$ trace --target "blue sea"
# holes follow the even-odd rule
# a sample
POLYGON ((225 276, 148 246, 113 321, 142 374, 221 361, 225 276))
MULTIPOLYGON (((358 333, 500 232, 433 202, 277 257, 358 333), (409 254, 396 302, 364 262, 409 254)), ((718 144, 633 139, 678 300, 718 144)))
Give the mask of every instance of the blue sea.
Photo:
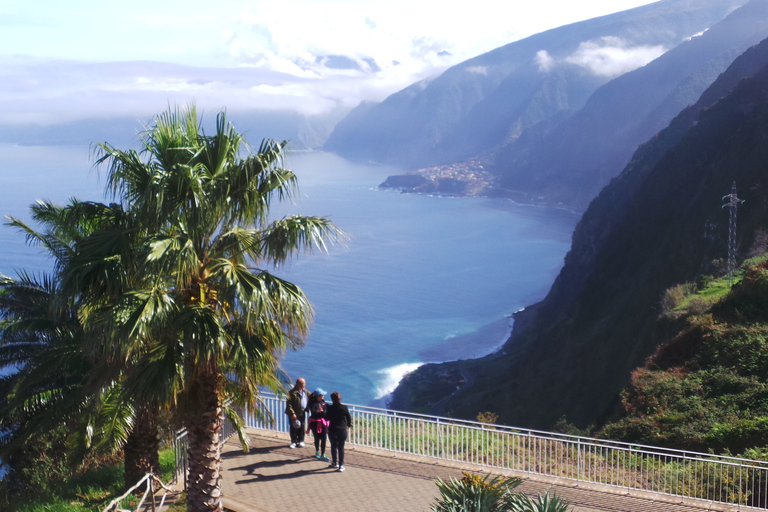
MULTIPOLYGON (((498 349, 510 335, 511 314, 543 298, 560 270, 579 216, 569 210, 517 204, 506 199, 458 198, 406 194, 376 189, 387 176, 402 170, 384 166, 352 163, 334 155, 320 152, 297 152, 289 155, 286 164, 298 174, 300 190, 293 203, 272 208, 276 216, 294 213, 326 216, 351 236, 346 246, 331 246, 327 254, 303 254, 274 271, 302 287, 314 305, 315 320, 304 348, 285 355, 283 366, 290 379, 304 376, 310 389, 339 390, 347 403, 383 406, 402 375, 422 364, 481 356, 498 349)), ((28 219, 28 205, 40 198, 62 203, 72 196, 88 200, 102 200, 103 175, 93 170, 88 146, 12 146, 0 146, 0 214, 28 219)), ((47 270, 51 264, 39 251, 26 245, 23 235, 4 225, 0 227, 0 273, 14 276, 17 269, 47 270)))

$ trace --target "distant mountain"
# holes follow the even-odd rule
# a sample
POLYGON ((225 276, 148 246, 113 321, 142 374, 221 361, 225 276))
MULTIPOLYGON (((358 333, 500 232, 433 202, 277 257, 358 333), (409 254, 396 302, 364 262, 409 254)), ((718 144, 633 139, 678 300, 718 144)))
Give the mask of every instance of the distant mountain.
POLYGON ((397 164, 410 170, 471 160, 475 169, 479 165, 500 177, 500 190, 490 191, 533 202, 561 203, 582 210, 610 179, 619 173, 637 146, 668 123, 682 108, 692 103, 739 54, 768 35, 768 8, 763 0, 744 1, 722 0, 664 0, 642 7, 550 30, 504 46, 457 65, 430 81, 418 82, 377 104, 363 104, 337 125, 324 147, 343 156, 397 164))
POLYGON ((486 410, 497 412, 502 423, 547 429, 563 418, 581 427, 602 423, 618 409, 620 391, 630 383, 630 372, 641 365, 668 333, 657 331, 661 297, 667 288, 714 271, 713 260, 725 258, 729 218, 722 201, 735 180, 740 198, 747 200, 738 212, 737 244, 741 255, 754 243, 756 230, 768 226, 768 183, 765 176, 768 151, 768 41, 764 41, 741 55, 693 105, 685 109, 660 133, 638 149, 627 168, 604 189, 590 205, 576 229, 565 265, 545 300, 515 315, 514 334, 502 351, 479 360, 421 367, 409 379, 415 384, 424 380, 424 375, 457 371, 471 383, 446 400, 430 404, 419 403, 408 382, 396 391, 394 400, 411 407, 435 407, 442 414, 469 417, 486 410))

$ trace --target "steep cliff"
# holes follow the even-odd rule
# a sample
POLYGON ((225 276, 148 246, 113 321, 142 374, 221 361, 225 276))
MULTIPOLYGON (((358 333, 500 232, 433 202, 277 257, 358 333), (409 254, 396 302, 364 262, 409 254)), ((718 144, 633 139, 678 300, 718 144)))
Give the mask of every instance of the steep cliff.
MULTIPOLYGON (((446 365, 461 370, 470 383, 449 399, 438 404, 441 413, 471 418, 485 409, 496 412, 504 423, 530 427, 549 427, 563 417, 581 427, 607 420, 617 409, 619 392, 629 383, 631 371, 642 364, 666 333, 656 331, 662 293, 669 287, 711 271, 712 260, 725 257, 729 215, 720 207, 734 180, 745 203, 739 214, 738 244, 743 253, 751 244, 755 230, 768 223, 768 173, 768 41, 747 50, 702 96, 699 102, 683 111, 667 128, 638 149, 628 167, 595 198, 577 227, 565 265, 545 300, 516 315, 514 333, 502 351, 482 359, 446 365)), ((411 401, 412 408, 430 406, 411 401)), ((435 367, 427 366, 421 372, 432 372, 435 367)))

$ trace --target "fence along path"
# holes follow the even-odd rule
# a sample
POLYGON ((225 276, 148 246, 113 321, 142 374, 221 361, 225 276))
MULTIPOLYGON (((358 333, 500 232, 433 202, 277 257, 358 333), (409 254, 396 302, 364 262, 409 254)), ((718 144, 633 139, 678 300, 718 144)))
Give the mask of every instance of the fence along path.
MULTIPOLYGON (((309 443, 305 448, 289 449, 288 433, 249 429, 251 444, 250 452, 244 454, 237 439, 231 439, 225 444, 222 455, 224 468, 223 493, 225 508, 233 512, 306 512, 308 507, 319 503, 323 509, 374 512, 423 512, 429 510, 439 493, 434 479, 462 478, 461 469, 482 475, 489 468, 356 446, 350 447, 346 454, 347 471, 340 473, 314 457, 314 449, 309 443), (297 500, 297 489, 303 498, 297 500)), ((517 474, 508 470, 493 469, 494 473, 506 476, 524 476, 524 482, 515 489, 535 497, 537 493, 553 492, 570 501, 569 512, 688 512, 720 511, 734 512, 744 509, 737 506, 622 489, 529 474, 517 474)))
MULTIPOLYGON (((563 479, 577 483, 590 483, 626 491, 645 491, 662 496, 689 498, 715 503, 738 505, 740 509, 768 509, 768 462, 602 440, 576 436, 416 414, 347 404, 354 419, 348 442, 352 447, 366 447, 393 453, 425 457, 438 461, 474 465, 487 469, 508 470, 533 476, 563 479)), ((247 427, 265 431, 288 432, 288 426, 282 397, 264 393, 261 407, 255 411, 245 411, 242 415, 247 427)))

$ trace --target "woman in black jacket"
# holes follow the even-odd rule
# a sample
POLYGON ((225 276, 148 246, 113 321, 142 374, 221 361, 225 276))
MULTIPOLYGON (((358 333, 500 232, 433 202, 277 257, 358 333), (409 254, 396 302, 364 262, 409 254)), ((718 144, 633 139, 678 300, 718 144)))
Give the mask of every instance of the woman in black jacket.
POLYGON ((341 397, 338 391, 334 391, 331 396, 333 403, 327 407, 326 414, 326 418, 329 423, 328 436, 330 440, 332 461, 331 466, 342 472, 345 470, 344 461, 344 447, 348 434, 348 428, 352 427, 352 419, 347 406, 341 403, 341 397))

